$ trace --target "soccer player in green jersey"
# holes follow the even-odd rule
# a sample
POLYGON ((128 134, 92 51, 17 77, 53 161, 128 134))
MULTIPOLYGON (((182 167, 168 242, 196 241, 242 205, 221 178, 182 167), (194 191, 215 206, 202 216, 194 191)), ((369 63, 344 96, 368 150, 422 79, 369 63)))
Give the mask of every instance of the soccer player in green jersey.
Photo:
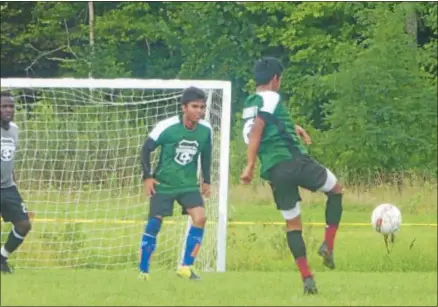
POLYGON ((182 105, 182 115, 171 117, 159 122, 149 134, 144 144, 141 157, 143 172, 143 177, 146 193, 150 198, 149 217, 141 243, 140 278, 148 279, 150 258, 156 247, 158 234, 164 217, 172 215, 175 200, 181 205, 183 214, 190 214, 193 224, 188 233, 183 261, 177 273, 180 277, 191 279, 201 279, 192 267, 194 263, 202 242, 206 217, 202 195, 208 197, 210 193, 210 174, 213 133, 210 124, 203 119, 206 109, 206 97, 202 90, 191 86, 183 92, 181 101, 182 105), (158 164, 153 172, 151 168, 150 155, 157 147, 161 147, 161 152, 158 164), (198 180, 198 156, 201 156, 202 182, 200 187, 198 180))
POLYGON ((299 186, 312 191, 320 191, 326 193, 327 197, 325 212, 326 225, 325 238, 318 252, 323 258, 323 262, 330 270, 334 268, 333 254, 334 240, 342 215, 342 188, 333 173, 308 155, 305 147, 300 143, 299 136, 304 136, 304 140, 309 143, 310 139, 300 126, 295 125, 281 97, 278 93, 280 86, 283 66, 276 58, 264 58, 256 62, 254 69, 254 77, 257 85, 256 92, 247 98, 244 105, 243 116, 244 123, 243 136, 247 144, 247 165, 240 177, 243 184, 251 183, 257 155, 261 163, 261 177, 270 182, 276 206, 281 212, 286 222, 287 242, 301 274, 304 284, 304 294, 317 294, 317 288, 307 262, 306 248, 302 235, 302 227, 299 202, 301 198, 299 192, 299 186))

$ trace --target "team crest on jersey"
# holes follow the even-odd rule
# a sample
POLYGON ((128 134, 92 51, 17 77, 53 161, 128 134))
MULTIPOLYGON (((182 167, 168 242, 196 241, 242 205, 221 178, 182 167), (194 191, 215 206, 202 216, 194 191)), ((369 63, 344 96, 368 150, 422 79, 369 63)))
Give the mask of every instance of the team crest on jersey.
POLYGON ((182 139, 179 143, 176 148, 176 154, 174 159, 178 164, 183 165, 183 166, 188 164, 193 161, 194 156, 196 155, 198 151, 199 143, 196 141, 190 141, 182 139))
POLYGON ((7 162, 13 160, 16 147, 15 142, 13 138, 5 137, 1 137, 1 151, 0 158, 1 156, 1 161, 7 162))

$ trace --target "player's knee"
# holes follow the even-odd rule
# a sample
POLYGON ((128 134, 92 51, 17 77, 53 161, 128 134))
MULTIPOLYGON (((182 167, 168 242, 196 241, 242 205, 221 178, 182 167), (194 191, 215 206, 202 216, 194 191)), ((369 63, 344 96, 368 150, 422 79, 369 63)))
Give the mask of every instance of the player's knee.
POLYGON ((342 186, 338 181, 333 188, 328 192, 327 193, 328 197, 330 197, 332 195, 339 195, 343 194, 343 190, 342 186))
POLYGON ((286 227, 287 231, 296 230, 300 230, 302 229, 302 225, 300 215, 300 205, 298 201, 293 209, 283 210, 281 212, 286 222, 286 227))
POLYGON ((199 215, 194 215, 192 219, 193 220, 193 224, 199 226, 205 226, 205 225, 207 221, 207 216, 206 218, 205 214, 197 214, 199 215))
POLYGON ((153 237, 157 236, 161 228, 162 223, 162 219, 159 217, 150 217, 146 226, 146 229, 145 231, 148 235, 155 236, 153 237))
MULTIPOLYGON (((324 183, 318 190, 322 192, 328 194, 333 192, 331 191, 336 191, 337 189, 341 189, 341 187, 335 175, 328 169, 326 169, 326 179, 324 183)), ((339 194, 341 193, 337 193, 335 194, 339 194)))
POLYGON ((187 209, 187 212, 190 216, 194 225, 200 227, 204 227, 207 221, 207 218, 205 214, 205 210, 203 207, 199 206, 200 207, 195 207, 187 209))
POLYGON ((29 233, 32 227, 30 221, 28 220, 24 220, 22 221, 17 222, 14 224, 14 228, 17 233, 24 237, 25 236, 29 233))
POLYGON ((286 231, 301 230, 302 230, 302 226, 300 214, 293 219, 286 220, 286 231))

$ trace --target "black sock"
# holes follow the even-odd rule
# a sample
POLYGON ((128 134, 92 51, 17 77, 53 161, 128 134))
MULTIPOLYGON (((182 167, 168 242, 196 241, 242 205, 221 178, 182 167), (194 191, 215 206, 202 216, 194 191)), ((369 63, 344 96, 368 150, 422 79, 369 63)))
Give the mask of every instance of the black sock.
POLYGON ((302 235, 302 231, 300 230, 295 230, 291 231, 287 231, 287 239, 288 245, 291 251, 294 258, 297 259, 301 257, 305 257, 306 255, 306 249, 304 241, 302 235))
POLYGON ((4 246, 7 252, 12 253, 22 244, 24 239, 24 235, 21 234, 16 231, 14 227, 9 234, 8 237, 8 238, 4 246))
POLYGON ((287 231, 287 237, 288 245, 291 251, 297 265, 299 269, 301 276, 303 280, 308 277, 312 276, 310 269, 307 262, 306 253, 306 249, 301 230, 287 231))
POLYGON ((328 225, 339 225, 342 215, 343 208, 342 207, 342 194, 329 194, 328 197, 326 204, 325 217, 327 226, 328 225))

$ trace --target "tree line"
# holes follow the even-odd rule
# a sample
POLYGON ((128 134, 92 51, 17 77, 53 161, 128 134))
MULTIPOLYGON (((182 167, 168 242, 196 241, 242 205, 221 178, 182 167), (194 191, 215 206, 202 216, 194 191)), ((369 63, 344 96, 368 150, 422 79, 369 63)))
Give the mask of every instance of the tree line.
MULTIPOLYGON (((282 82, 282 92, 295 120, 311 132, 313 143, 308 150, 322 162, 344 174, 351 181, 360 181, 374 176, 404 178, 409 175, 436 179, 437 163, 437 5, 433 2, 410 3, 394 2, 222 2, 4 2, 0 3, 1 21, 1 77, 10 77, 153 78, 210 79, 231 80, 233 85, 232 111, 233 127, 231 163, 241 164, 243 151, 239 118, 245 96, 254 89, 251 71, 255 60, 264 55, 279 57, 286 67, 282 82)), ((232 179, 237 180, 238 174, 232 173, 232 179)))

